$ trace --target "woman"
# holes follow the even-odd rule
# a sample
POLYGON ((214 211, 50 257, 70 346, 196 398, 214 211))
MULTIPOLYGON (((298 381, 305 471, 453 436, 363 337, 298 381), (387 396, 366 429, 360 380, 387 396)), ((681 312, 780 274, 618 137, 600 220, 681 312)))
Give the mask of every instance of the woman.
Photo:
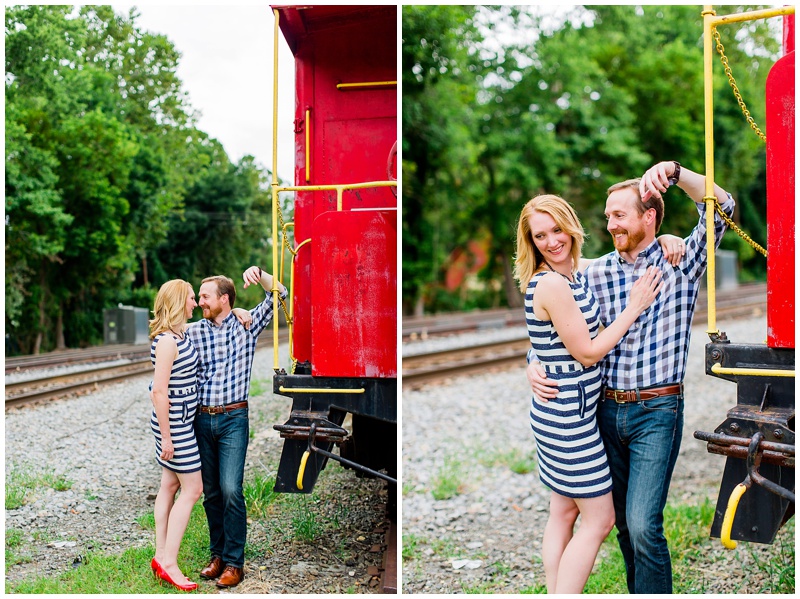
POLYGON ((194 591, 198 585, 188 580, 177 565, 177 555, 193 506, 202 493, 199 454, 193 428, 193 420, 197 405, 196 382, 198 355, 190 340, 184 334, 187 322, 196 306, 195 295, 190 284, 180 279, 165 282, 158 291, 154 306, 154 318, 150 321, 151 359, 156 369, 151 387, 151 399, 154 406, 151 417, 151 426, 156 442, 156 460, 162 467, 161 485, 155 501, 156 551, 151 566, 156 576, 183 591, 194 591), (178 489, 182 491, 175 500, 178 489))
MULTIPOLYGON (((198 585, 187 579, 177 564, 178 551, 194 505, 202 493, 199 452, 194 433, 193 422, 197 407, 196 380, 198 364, 198 353, 185 333, 187 322, 197 305, 192 287, 188 282, 176 279, 164 283, 159 290, 154 305, 154 318, 150 321, 151 357, 155 369, 150 396, 154 407, 151 416, 151 428, 155 437, 156 460, 162 468, 161 485, 155 501, 156 551, 150 566, 157 577, 184 591, 194 591, 198 585), (180 496, 174 498, 180 488, 180 496)), ((248 328, 252 318, 248 311, 235 309, 236 317, 248 328)))
POLYGON ((516 266, 515 273, 525 297, 526 321, 533 349, 549 376, 559 380, 559 396, 545 403, 533 396, 530 418, 537 446, 540 479, 551 491, 549 519, 545 528, 542 550, 548 593, 582 593, 600 546, 615 524, 610 472, 595 416, 601 389, 598 362, 616 345, 638 318, 651 304, 663 286, 659 269, 649 268, 633 287, 628 305, 610 326, 599 332, 599 308, 580 271, 584 231, 572 207, 556 195, 541 195, 530 200, 522 211, 518 225, 516 266), (579 513, 582 522, 573 536, 573 528, 579 513))

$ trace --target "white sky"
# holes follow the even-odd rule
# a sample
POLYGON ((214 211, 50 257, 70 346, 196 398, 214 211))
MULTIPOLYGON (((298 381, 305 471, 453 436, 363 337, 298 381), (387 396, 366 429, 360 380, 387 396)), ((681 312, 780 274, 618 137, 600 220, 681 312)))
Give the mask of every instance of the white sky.
MULTIPOLYGON (((273 89, 273 42, 274 20, 272 11, 266 2, 243 2, 235 6, 182 4, 174 1, 167 4, 156 4, 152 2, 112 3, 115 13, 127 14, 134 5, 140 14, 135 23, 142 30, 165 35, 182 54, 177 72, 193 108, 201 114, 196 127, 221 142, 233 163, 249 153, 263 166, 272 169, 273 89)), ((282 36, 279 32, 278 173, 285 182, 293 183, 294 59, 282 36)))

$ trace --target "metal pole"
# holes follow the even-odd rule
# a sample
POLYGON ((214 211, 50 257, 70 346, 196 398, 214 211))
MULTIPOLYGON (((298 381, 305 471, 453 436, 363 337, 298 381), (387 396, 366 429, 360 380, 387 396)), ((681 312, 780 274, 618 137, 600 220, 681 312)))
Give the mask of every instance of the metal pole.
POLYGON ((279 316, 278 308, 279 304, 278 281, 278 249, 279 245, 278 228, 278 203, 279 199, 277 174, 278 154, 277 142, 278 130, 278 46, 279 24, 279 12, 276 8, 272 10, 275 18, 274 31, 273 94, 273 139, 272 150, 273 154, 271 187, 272 193, 272 216, 273 290, 272 288, 274 321, 273 331, 274 371, 279 369, 279 316))
POLYGON ((704 21, 704 76, 705 132, 705 192, 707 251, 708 260, 707 273, 707 284, 708 336, 718 335, 719 331, 716 326, 715 254, 714 223, 714 205, 715 201, 714 188, 714 150, 713 127, 713 26, 712 21, 715 13, 711 5, 705 5, 702 14, 704 21))

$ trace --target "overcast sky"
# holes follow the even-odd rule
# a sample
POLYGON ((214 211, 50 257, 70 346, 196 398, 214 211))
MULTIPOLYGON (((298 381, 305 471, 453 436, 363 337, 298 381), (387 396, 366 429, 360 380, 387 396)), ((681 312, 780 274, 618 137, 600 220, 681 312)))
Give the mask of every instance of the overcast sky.
MULTIPOLYGON (((241 2, 236 6, 182 4, 174 1, 158 5, 152 2, 112 3, 115 12, 126 14, 135 5, 141 16, 135 21, 140 29, 165 35, 181 53, 178 75, 193 107, 201 113, 197 127, 221 142, 231 160, 235 162, 247 154, 253 155, 259 163, 272 170, 272 102, 274 17, 267 2, 241 2)), ((291 183, 294 136, 292 130, 294 103, 294 64, 292 55, 283 38, 279 35, 279 109, 278 174, 287 182, 291 183)))

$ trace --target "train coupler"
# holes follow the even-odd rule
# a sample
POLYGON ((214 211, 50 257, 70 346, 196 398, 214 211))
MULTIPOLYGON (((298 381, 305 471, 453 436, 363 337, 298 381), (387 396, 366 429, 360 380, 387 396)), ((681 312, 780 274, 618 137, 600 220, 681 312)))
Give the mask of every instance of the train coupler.
POLYGON ((297 476, 296 483, 299 490, 303 490, 303 480, 308 459, 312 453, 316 453, 339 462, 345 466, 373 477, 380 478, 396 485, 396 479, 358 463, 335 454, 319 447, 315 442, 332 443, 341 442, 347 434, 346 430, 325 420, 321 421, 313 421, 308 427, 277 425, 273 428, 280 429, 291 428, 285 434, 293 436, 287 438, 300 439, 304 434, 307 439, 307 448, 303 454, 297 476), (318 425, 322 422, 323 426, 318 425))
POLYGON ((777 531, 794 513, 794 445, 765 440, 764 432, 756 431, 751 438, 735 437, 718 432, 712 433, 697 431, 694 435, 697 439, 708 442, 708 452, 728 456, 710 536, 718 537, 726 548, 733 549, 738 545, 733 538, 750 542, 771 543, 777 531), (736 520, 737 512, 741 512, 740 518, 736 520), (760 471, 763 467, 766 472, 766 476, 760 471))
MULTIPOLYGON (((764 451, 759 450, 764 438, 763 432, 756 432, 750 442, 747 449, 747 475, 743 482, 739 483, 731 493, 723 519, 720 534, 722 545, 729 549, 736 549, 737 543, 731 539, 731 532, 738 504, 745 492, 750 489, 754 482, 778 496, 794 503, 796 494, 763 477, 758 471, 764 451)), ((792 455, 795 449, 791 447, 792 455)))

